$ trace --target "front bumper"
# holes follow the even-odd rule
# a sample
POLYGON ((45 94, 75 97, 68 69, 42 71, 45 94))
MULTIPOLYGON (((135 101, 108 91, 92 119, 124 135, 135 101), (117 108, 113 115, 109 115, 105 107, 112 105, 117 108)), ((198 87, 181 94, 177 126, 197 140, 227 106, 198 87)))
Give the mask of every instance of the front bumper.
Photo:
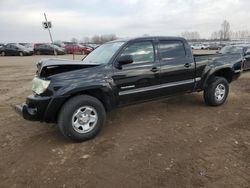
POLYGON ((36 109, 34 108, 30 108, 26 105, 28 104, 23 104, 21 105, 16 105, 15 108, 16 112, 24 118, 24 119, 32 121, 37 121, 38 119, 36 117, 36 109))
POLYGON ((36 96, 31 95, 27 97, 26 102, 27 103, 16 105, 15 108, 16 112, 21 115, 24 119, 32 121, 38 121, 52 123, 56 123, 57 121, 57 116, 61 108, 61 107, 67 99, 67 97, 63 96, 54 97, 36 96))
POLYGON ((42 121, 44 120, 44 116, 46 112, 48 106, 51 100, 51 98, 49 97, 43 97, 33 96, 29 96, 28 98, 27 96, 26 102, 25 104, 17 105, 15 107, 16 112, 21 115, 24 119, 32 121, 42 121))

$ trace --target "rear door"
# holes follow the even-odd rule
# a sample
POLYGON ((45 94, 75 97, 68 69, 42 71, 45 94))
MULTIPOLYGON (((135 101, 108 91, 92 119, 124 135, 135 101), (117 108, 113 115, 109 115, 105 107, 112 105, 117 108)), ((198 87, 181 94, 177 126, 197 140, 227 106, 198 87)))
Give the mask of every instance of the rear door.
POLYGON ((185 43, 181 40, 159 40, 158 47, 158 52, 160 60, 161 67, 161 71, 160 78, 163 90, 163 95, 171 95, 177 93, 192 91, 194 87, 195 81, 194 76, 195 78, 195 65, 192 54, 191 55, 191 50, 187 43, 185 43))
POLYGON ((123 65, 121 70, 114 67, 114 72, 113 79, 117 88, 119 100, 120 105, 122 105, 135 102, 136 101, 146 100, 155 97, 156 91, 155 93, 154 86, 159 84, 159 70, 160 68, 158 63, 156 63, 155 54, 155 49, 154 44, 152 40, 142 41, 137 41, 131 42, 124 47, 122 51, 118 57, 126 55, 132 55, 134 62, 131 64, 123 65))

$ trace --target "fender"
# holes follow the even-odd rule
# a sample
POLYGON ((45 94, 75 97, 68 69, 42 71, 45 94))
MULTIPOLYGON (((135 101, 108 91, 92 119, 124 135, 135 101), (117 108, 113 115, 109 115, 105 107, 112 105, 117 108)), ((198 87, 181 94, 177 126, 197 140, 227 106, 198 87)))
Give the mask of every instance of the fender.
POLYGON ((209 80, 212 76, 217 75, 217 73, 222 73, 222 76, 226 78, 230 83, 231 81, 232 76, 233 78, 234 73, 234 69, 229 64, 225 64, 221 66, 214 66, 209 68, 211 69, 207 70, 205 67, 203 74, 202 75, 202 80, 201 78, 202 82, 201 83, 202 89, 205 89, 207 86, 207 84, 209 80))

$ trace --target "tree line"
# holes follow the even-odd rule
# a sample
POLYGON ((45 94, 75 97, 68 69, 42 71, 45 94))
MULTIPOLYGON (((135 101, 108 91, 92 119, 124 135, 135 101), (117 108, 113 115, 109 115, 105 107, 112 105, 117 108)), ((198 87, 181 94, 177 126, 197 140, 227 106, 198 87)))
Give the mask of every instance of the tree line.
POLYGON ((91 37, 85 37, 81 40, 76 39, 78 38, 73 37, 71 40, 71 42, 78 43, 78 42, 85 43, 89 43, 102 44, 106 42, 112 41, 118 39, 118 37, 114 34, 108 34, 104 35, 95 35, 91 37))
MULTIPOLYGON (((210 39, 213 40, 227 41, 232 39, 235 40, 241 40, 250 39, 250 32, 249 30, 235 31, 237 32, 231 31, 230 27, 230 23, 226 20, 225 19, 221 25, 221 29, 212 33, 210 39)), ((193 41, 197 40, 201 40, 200 34, 198 32, 194 31, 195 32, 187 32, 181 33, 181 36, 187 39, 188 40, 193 41)))
MULTIPOLYGON (((235 40, 240 40, 249 39, 250 41, 250 32, 249 30, 235 31, 236 32, 231 31, 230 24, 227 20, 224 20, 221 25, 221 28, 217 31, 213 32, 211 35, 210 40, 214 40, 227 41, 232 39, 235 40)), ((78 42, 85 43, 91 43, 102 44, 106 42, 112 41, 118 39, 118 37, 114 34, 107 34, 103 35, 95 35, 91 37, 85 37, 81 40, 76 39, 78 38, 73 38, 72 37, 71 42, 78 43, 78 42)), ((202 39, 200 34, 196 31, 190 31, 192 32, 187 31, 182 33, 181 32, 181 37, 182 37, 190 41, 196 41, 205 40, 207 39, 202 39)), ((150 36, 148 35, 143 35, 146 36, 150 36)))

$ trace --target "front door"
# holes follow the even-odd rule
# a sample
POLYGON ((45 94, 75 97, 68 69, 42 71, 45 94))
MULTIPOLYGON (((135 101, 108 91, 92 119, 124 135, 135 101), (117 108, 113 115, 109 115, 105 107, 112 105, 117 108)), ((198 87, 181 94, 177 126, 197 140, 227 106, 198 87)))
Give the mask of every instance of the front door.
POLYGON ((119 105, 122 105, 135 102, 135 101, 146 100, 154 97, 154 92, 152 86, 159 84, 159 76, 160 68, 158 63, 156 63, 155 56, 155 50, 153 40, 144 41, 136 41, 128 43, 123 49, 118 57, 126 55, 131 55, 133 58, 133 63, 131 64, 123 65, 121 69, 115 68, 114 66, 114 72, 113 79, 116 85, 119 99, 119 105))

